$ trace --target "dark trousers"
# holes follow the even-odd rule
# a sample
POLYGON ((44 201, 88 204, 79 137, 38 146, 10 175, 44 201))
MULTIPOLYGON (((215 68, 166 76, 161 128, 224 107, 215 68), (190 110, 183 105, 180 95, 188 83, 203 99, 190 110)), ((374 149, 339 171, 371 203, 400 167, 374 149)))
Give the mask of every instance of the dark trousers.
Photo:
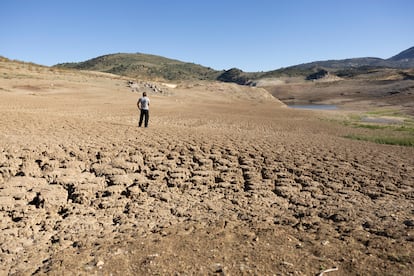
POLYGON ((149 117, 149 110, 144 110, 142 108, 140 112, 139 127, 143 126, 142 125, 143 119, 144 121, 144 126, 147 127, 148 127, 149 117))

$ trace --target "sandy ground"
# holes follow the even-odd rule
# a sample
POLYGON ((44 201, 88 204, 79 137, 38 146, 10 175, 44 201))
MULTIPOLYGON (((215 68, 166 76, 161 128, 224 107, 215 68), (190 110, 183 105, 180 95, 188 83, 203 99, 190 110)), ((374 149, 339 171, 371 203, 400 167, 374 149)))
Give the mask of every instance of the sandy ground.
POLYGON ((137 128, 138 114, 135 103, 140 94, 131 92, 124 79, 105 74, 67 72, 17 63, 1 62, 0 71, 0 275, 189 275, 316 275, 328 269, 336 269, 324 275, 412 275, 414 271, 414 148, 382 145, 341 138, 351 131, 348 127, 323 118, 339 113, 291 110, 262 89, 215 83, 180 84, 175 88, 168 88, 168 95, 151 94, 150 128, 137 128))

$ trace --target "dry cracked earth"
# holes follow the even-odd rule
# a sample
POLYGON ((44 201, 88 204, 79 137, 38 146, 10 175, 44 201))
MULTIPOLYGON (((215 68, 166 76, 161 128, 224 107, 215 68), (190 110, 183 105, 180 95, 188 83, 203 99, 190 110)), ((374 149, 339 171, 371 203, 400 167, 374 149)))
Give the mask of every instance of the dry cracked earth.
POLYGON ((326 113, 288 109, 262 89, 210 83, 183 85, 169 91, 168 95, 151 94, 150 128, 137 128, 138 114, 135 103, 140 94, 129 91, 124 79, 115 76, 28 68, 21 64, 2 63, 0 82, 0 275, 303 275, 316 275, 325 271, 325 275, 412 275, 414 271, 414 148, 382 145, 341 138, 350 130, 345 126, 321 119, 326 113), (24 76, 7 77, 17 70, 24 71, 24 76))

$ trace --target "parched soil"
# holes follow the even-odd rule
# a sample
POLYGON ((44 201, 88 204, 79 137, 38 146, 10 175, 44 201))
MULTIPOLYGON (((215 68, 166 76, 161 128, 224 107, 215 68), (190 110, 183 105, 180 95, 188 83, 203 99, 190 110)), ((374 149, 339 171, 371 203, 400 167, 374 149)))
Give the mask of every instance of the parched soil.
POLYGON ((335 269, 324 275, 413 275, 414 268, 414 148, 382 145, 341 138, 349 132, 348 127, 321 118, 331 113, 288 109, 262 89, 215 83, 181 84, 167 94, 151 94, 150 128, 138 128, 136 102, 140 94, 131 92, 123 79, 114 76, 85 73, 53 71, 43 68, 32 71, 21 65, 29 77, 11 77, 10 64, 2 64, 0 78, 0 275, 189 275, 316 275, 328 269, 335 269))

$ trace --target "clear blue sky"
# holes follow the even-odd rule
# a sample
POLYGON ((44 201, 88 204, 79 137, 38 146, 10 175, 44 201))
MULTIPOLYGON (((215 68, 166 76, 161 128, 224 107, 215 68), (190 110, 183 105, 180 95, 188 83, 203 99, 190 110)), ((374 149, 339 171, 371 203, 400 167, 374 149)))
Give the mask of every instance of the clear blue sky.
POLYGON ((53 65, 58 63, 82 61, 102 55, 114 53, 148 53, 203 65, 219 70, 236 67, 246 71, 267 71, 311 61, 357 57, 373 57, 388 58, 414 45, 414 0, 110 0, 0 0, 0 56, 45 65, 53 65))

